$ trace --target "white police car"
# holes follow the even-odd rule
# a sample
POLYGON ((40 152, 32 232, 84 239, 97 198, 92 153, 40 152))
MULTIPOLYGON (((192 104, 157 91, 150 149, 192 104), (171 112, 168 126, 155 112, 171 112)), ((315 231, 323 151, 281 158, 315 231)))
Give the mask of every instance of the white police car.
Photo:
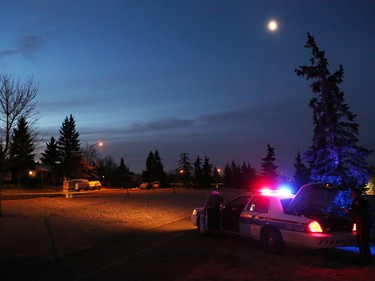
POLYGON ((337 196, 337 190, 328 188, 322 184, 310 184, 302 187, 295 197, 289 192, 263 190, 258 193, 248 193, 240 195, 224 203, 221 193, 215 190, 208 198, 204 207, 194 209, 190 219, 204 237, 215 231, 219 231, 255 239, 261 241, 264 248, 271 252, 279 252, 287 245, 315 249, 354 245, 356 244, 353 224, 350 219, 327 210, 327 203, 337 196))

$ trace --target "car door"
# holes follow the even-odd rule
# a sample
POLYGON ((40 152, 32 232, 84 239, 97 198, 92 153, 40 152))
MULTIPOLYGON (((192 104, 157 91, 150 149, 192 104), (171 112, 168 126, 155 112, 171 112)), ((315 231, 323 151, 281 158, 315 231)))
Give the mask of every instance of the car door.
POLYGON ((200 225, 202 234, 207 231, 212 231, 216 230, 220 228, 220 205, 222 201, 222 198, 220 192, 215 191, 211 193, 211 194, 207 200, 202 214, 200 218, 200 225))
POLYGON ((251 199, 249 203, 244 211, 241 215, 240 222, 240 230, 241 234, 245 236, 249 236, 255 238, 259 238, 261 229, 263 225, 267 222, 269 209, 269 198, 265 196, 260 196, 255 195, 251 199))
POLYGON ((240 222, 240 216, 248 202, 250 198, 250 196, 244 195, 245 196, 240 196, 227 203, 223 208, 221 215, 221 221, 223 230, 232 232, 237 233, 240 231, 239 220, 240 222))

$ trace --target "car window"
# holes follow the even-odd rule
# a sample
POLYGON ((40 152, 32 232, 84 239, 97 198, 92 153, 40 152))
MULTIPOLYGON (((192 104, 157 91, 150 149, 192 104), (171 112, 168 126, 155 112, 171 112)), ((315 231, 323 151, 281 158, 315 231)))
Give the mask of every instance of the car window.
POLYGON ((284 212, 286 211, 292 200, 292 198, 282 198, 284 199, 280 199, 280 201, 282 205, 284 212))
POLYGON ((215 208, 220 206, 221 200, 222 197, 217 195, 214 195, 210 197, 209 201, 207 206, 211 208, 215 208))
POLYGON ((242 196, 240 197, 239 197, 226 204, 226 208, 227 210, 229 206, 232 210, 236 210, 242 212, 244 209, 250 198, 248 197, 250 196, 242 196))
POLYGON ((251 201, 249 205, 247 210, 251 212, 268 213, 269 198, 262 196, 254 196, 251 201))

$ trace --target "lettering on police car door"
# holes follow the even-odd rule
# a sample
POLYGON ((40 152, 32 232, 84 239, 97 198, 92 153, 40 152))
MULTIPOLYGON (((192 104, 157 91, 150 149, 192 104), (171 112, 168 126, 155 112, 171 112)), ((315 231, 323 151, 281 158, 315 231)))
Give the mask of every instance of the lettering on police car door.
POLYGON ((305 232, 306 229, 307 228, 302 225, 290 224, 286 224, 285 227, 286 230, 294 231, 299 232, 305 232))

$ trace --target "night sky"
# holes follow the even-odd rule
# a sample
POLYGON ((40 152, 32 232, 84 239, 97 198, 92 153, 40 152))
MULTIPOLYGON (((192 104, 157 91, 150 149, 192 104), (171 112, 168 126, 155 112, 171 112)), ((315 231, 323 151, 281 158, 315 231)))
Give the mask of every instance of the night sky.
MULTIPOLYGON (((131 1, 33 0, 28 1, 0 0, 0 73, 9 74, 25 82, 30 74, 39 86, 37 99, 40 116, 38 127, 42 143, 38 152, 44 152, 44 144, 53 136, 58 139, 61 125, 67 115, 73 114, 83 148, 102 140, 105 146, 97 149, 101 157, 110 156, 119 163, 121 156, 133 172, 141 172, 145 167, 145 161, 150 151, 158 150, 167 173, 175 169, 181 153, 189 153, 192 161, 207 156, 212 164, 222 168, 233 160, 239 165, 246 161, 260 171, 261 158, 266 156, 268 143, 275 148, 277 171, 292 177, 294 160, 298 151, 304 152, 311 144, 312 132, 312 110, 307 106, 312 96, 309 82, 297 76, 294 71, 298 66, 309 64, 310 50, 304 47, 308 32, 314 36, 319 47, 325 51, 333 73, 341 63, 344 68, 344 83, 340 86, 351 111, 359 115, 355 121, 359 124, 361 146, 375 150, 374 110, 375 100, 374 68, 375 64, 375 1, 332 0, 310 1, 296 0, 268 1, 142 0, 131 1), (273 32, 267 30, 267 22, 272 19, 278 20, 279 29, 273 32)), ((374 165, 374 155, 368 160, 374 165)))

